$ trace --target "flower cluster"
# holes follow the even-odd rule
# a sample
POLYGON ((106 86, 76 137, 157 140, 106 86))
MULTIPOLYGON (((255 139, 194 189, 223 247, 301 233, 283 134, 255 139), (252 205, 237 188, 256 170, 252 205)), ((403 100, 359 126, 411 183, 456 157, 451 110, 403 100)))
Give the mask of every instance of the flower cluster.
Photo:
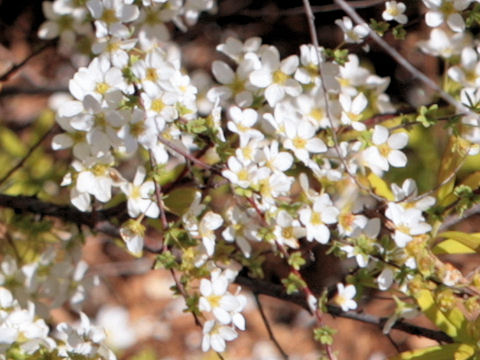
MULTIPOLYGON (((64 132, 53 137, 53 149, 72 149, 73 161, 61 184, 70 188, 71 203, 82 212, 125 199, 128 220, 120 225, 120 233, 132 255, 142 255, 146 216, 156 225, 164 242, 159 261, 186 274, 182 292, 192 313, 201 315, 203 323, 202 351, 224 352, 227 341, 233 341, 245 327, 245 296, 228 290, 238 274, 240 264, 258 269, 262 251, 293 257, 307 243, 328 245, 338 257, 355 257, 361 276, 383 292, 396 284, 398 291, 414 298, 415 292, 406 285, 426 257, 415 249, 425 249, 433 236, 433 221, 427 214, 437 201, 434 197, 418 195, 415 180, 407 179, 401 187, 382 178, 393 169, 408 166, 407 148, 411 134, 406 118, 393 116, 396 110, 386 92, 390 79, 376 75, 359 56, 305 44, 300 46, 300 54, 283 58, 278 48, 254 37, 243 41, 229 37, 216 49, 229 59, 214 61, 211 72, 217 83, 206 91, 207 111, 199 111, 199 90, 182 67, 179 47, 172 43, 165 23, 172 22, 182 30, 196 22, 200 12, 215 10, 214 0, 89 0, 85 2, 57 0, 43 4, 47 21, 40 27, 39 36, 46 39, 60 37, 60 51, 72 51, 72 43, 87 43, 93 58, 77 57, 79 68, 69 83, 69 95, 56 102, 56 120, 64 132), (128 172, 126 164, 136 164, 136 171, 128 172), (167 195, 161 192, 166 183, 167 195)), ((0 276, 1 330, 7 338, 4 353, 16 342, 26 354, 56 346, 43 321, 35 318, 47 305, 40 300, 55 294, 55 300, 48 305, 55 308, 69 299, 77 311, 90 283, 84 279, 86 265, 76 257, 54 262, 55 254, 46 251, 35 263, 18 265, 9 256, 2 259, 0 276), (8 289, 8 284, 23 284, 8 289)), ((447 80, 459 86, 454 94, 467 107, 478 110, 480 99, 478 88, 480 50, 471 37, 463 32, 466 26, 462 13, 473 1, 447 0, 425 0, 427 25, 432 27, 431 38, 420 45, 424 52, 451 60, 447 80)), ((112 358, 111 354, 101 343, 105 336, 80 312, 82 325, 78 331, 66 324, 57 326, 58 356, 78 354, 86 358, 112 358)), ((345 44, 362 44, 372 30, 365 24, 355 25, 348 16, 334 21, 343 32, 345 44)), ((454 133, 463 136, 469 154, 480 141, 478 117, 471 114, 462 117, 463 126, 454 133)), ((357 285, 340 283, 333 301, 345 311, 356 309, 357 285)), ((408 21, 403 2, 387 1, 382 19, 404 24, 408 21)), ((449 268, 443 279, 449 284, 457 282, 460 276, 449 268)), ((310 293, 306 292, 310 304, 316 304, 310 293)), ((440 191, 450 184, 440 183, 440 191)))

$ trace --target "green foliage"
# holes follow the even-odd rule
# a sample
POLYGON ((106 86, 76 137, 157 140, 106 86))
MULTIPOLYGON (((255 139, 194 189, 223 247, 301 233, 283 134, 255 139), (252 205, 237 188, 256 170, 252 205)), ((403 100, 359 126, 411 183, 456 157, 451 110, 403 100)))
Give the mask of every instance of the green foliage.
POLYGON ((178 216, 185 214, 194 200, 197 189, 192 187, 177 187, 170 192, 164 199, 164 204, 167 210, 172 213, 178 216))
POLYGON ((348 60, 349 51, 346 49, 325 49, 325 53, 327 57, 328 60, 333 61, 334 61, 340 65, 344 65, 348 60))
POLYGON ((291 272, 287 278, 283 279, 282 278, 282 283, 286 289, 287 294, 292 294, 297 292, 307 286, 303 279, 299 277, 299 276, 292 272, 291 272))
POLYGON ((388 31, 390 27, 389 23, 388 23, 384 21, 377 21, 374 19, 370 19, 370 28, 375 31, 378 35, 382 36, 388 31))
POLYGON ((465 19, 466 24, 468 27, 479 26, 480 24, 480 4, 476 3, 475 4, 471 10, 467 12, 466 21, 465 19))
POLYGON ((471 345, 465 344, 461 344, 453 343, 455 344, 440 345, 417 350, 409 351, 402 353, 397 356, 390 358, 390 360, 466 360, 470 359, 473 360, 478 358, 472 356, 475 354, 475 348, 471 345))
POLYGON ((176 258, 169 250, 162 252, 162 254, 157 255, 154 267, 154 269, 164 268, 167 269, 174 269, 178 267, 177 259, 176 258))
POLYGON ((423 106, 419 109, 419 113, 417 117, 416 116, 416 121, 420 123, 425 127, 427 128, 437 123, 437 118, 438 106, 439 105, 435 104, 429 107, 423 106))
POLYGON ((399 24, 392 29, 392 33, 396 40, 404 40, 406 37, 407 33, 403 26, 404 25, 399 24))
POLYGON ((301 252, 299 251, 291 253, 288 259, 288 264, 294 268, 294 269, 299 270, 306 262, 306 261, 303 257, 301 252))
POLYGON ((338 331, 335 329, 330 327, 325 325, 325 326, 320 327, 313 330, 314 334, 314 339, 323 345, 332 345, 333 343, 333 335, 338 331))

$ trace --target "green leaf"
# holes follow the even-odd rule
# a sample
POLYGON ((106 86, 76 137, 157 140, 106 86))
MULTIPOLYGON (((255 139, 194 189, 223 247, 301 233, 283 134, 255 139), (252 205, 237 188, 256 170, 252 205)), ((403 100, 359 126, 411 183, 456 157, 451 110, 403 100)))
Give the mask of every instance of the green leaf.
POLYGON ((407 32, 406 31, 401 24, 396 26, 392 29, 392 33, 396 40, 404 40, 406 37, 407 32))
POLYGON ((371 187, 376 195, 383 197, 388 200, 392 201, 394 200, 394 196, 387 183, 381 178, 372 172, 367 176, 367 178, 368 182, 371 187))
MULTIPOLYGON (((446 238, 449 240, 453 240, 464 245, 466 247, 474 251, 475 252, 480 253, 480 233, 466 233, 458 231, 450 231, 439 234, 439 237, 446 238)), ((437 246, 441 244, 440 242, 437 246)))
POLYGON ((435 346, 427 348, 404 352, 400 354, 389 359, 390 360, 466 360, 472 357, 475 353, 475 349, 472 345, 466 344, 461 344, 456 343, 439 346, 435 346))
POLYGON ((299 291, 301 289, 307 286, 306 285, 306 284, 300 277, 293 273, 290 273, 287 279, 282 279, 283 286, 284 285, 286 289, 286 290, 289 295, 299 291))
POLYGON ((371 29, 375 31, 378 35, 383 36, 386 31, 390 28, 390 26, 387 22, 383 21, 381 21, 379 22, 374 19, 370 19, 370 25, 371 29))
MULTIPOLYGON (((22 157, 26 154, 27 150, 26 146, 24 144, 13 131, 5 127, 0 127, 0 137, 1 151, 5 151, 10 155, 16 157, 22 157)), ((9 169, 15 164, 11 164, 5 168, 9 169)))
POLYGON ((306 261, 302 256, 301 252, 299 251, 295 252, 294 252, 289 256, 288 260, 288 264, 294 268, 294 269, 299 270, 306 262, 306 261))
POLYGON ((325 325, 319 328, 315 328, 314 331, 314 339, 320 343, 324 345, 332 345, 333 343, 333 336, 337 331, 337 330, 325 325))
POLYGON ((469 143, 465 140, 456 136, 451 136, 449 140, 442 158, 437 181, 438 185, 447 182, 440 187, 437 192, 437 203, 442 206, 447 206, 451 201, 451 194, 453 193, 455 180, 455 173, 463 162, 464 161, 469 149, 469 143))
POLYGON ((432 250, 435 255, 454 254, 469 254, 476 253, 475 250, 455 240, 451 239, 447 239, 437 244, 432 250))
POLYGON ((438 306, 431 290, 421 289, 413 294, 423 313, 437 326, 443 331, 454 339, 465 340, 471 340, 468 335, 466 329, 466 319, 462 312, 456 308, 447 312, 443 312, 438 306))
POLYGON ((173 190, 166 196, 164 200, 164 204, 167 210, 172 213, 178 216, 182 215, 187 211, 194 200, 196 191, 198 191, 194 188, 188 187, 180 187, 173 190))

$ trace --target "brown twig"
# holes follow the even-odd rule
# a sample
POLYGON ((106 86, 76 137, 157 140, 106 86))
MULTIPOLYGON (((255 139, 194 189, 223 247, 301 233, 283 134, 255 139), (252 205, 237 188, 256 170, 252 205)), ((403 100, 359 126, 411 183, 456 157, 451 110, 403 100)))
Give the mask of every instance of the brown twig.
POLYGON ((264 311, 258 295, 257 293, 254 293, 254 297, 259 311, 270 338, 281 355, 282 355, 283 359, 288 360, 288 356, 281 346, 278 342, 274 335, 269 322, 264 311))
POLYGON ((49 41, 42 45, 41 47, 34 51, 19 63, 15 64, 6 72, 2 75, 0 77, 0 82, 3 82, 8 80, 11 76, 25 65, 33 58, 41 53, 46 49, 56 43, 53 41, 49 41))
POLYGON ((14 173, 23 166, 23 165, 28 159, 32 154, 41 144, 48 136, 58 129, 58 125, 55 123, 44 135, 40 137, 34 145, 32 145, 28 151, 22 159, 3 176, 0 180, 0 186, 14 173))

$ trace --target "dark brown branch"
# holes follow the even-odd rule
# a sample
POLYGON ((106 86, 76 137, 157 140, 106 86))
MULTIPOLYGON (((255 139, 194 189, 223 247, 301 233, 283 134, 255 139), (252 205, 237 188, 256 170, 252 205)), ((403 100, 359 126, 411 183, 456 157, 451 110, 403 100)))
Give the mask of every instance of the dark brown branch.
POLYGON ((103 210, 90 212, 82 212, 72 206, 64 205, 59 205, 43 201, 33 196, 15 196, 0 194, 0 207, 5 207, 13 209, 17 213, 29 212, 35 214, 43 216, 52 216, 79 225, 85 225, 94 230, 109 234, 113 236, 119 236, 118 227, 109 221, 115 219, 121 221, 126 219, 125 202, 114 207, 103 210))
POLYGON ((34 51, 19 63, 15 64, 6 72, 2 75, 0 77, 0 82, 7 81, 14 73, 20 69, 33 58, 41 53, 46 49, 56 43, 54 42, 56 41, 50 41, 45 43, 41 46, 41 47, 34 51))
MULTIPOLYGON (((282 286, 260 279, 253 279, 247 276, 240 274, 234 282, 249 289, 254 293, 266 295, 296 304, 310 312, 309 307, 302 293, 291 294, 287 294, 282 286)), ((450 337, 443 332, 418 326, 405 322, 402 320, 397 320, 391 328, 398 330, 414 335, 420 336, 432 339, 439 342, 452 343, 453 341, 450 337)), ((385 317, 379 317, 365 313, 351 312, 344 312, 339 307, 331 305, 327 305, 327 310, 330 315, 354 320, 374 325, 381 329, 389 318, 385 317)))
POLYGON ((53 93, 63 92, 64 93, 68 93, 69 91, 68 87, 62 86, 48 87, 30 87, 10 86, 6 86, 8 87, 3 87, 0 93, 0 97, 4 97, 20 95, 49 95, 53 93))

